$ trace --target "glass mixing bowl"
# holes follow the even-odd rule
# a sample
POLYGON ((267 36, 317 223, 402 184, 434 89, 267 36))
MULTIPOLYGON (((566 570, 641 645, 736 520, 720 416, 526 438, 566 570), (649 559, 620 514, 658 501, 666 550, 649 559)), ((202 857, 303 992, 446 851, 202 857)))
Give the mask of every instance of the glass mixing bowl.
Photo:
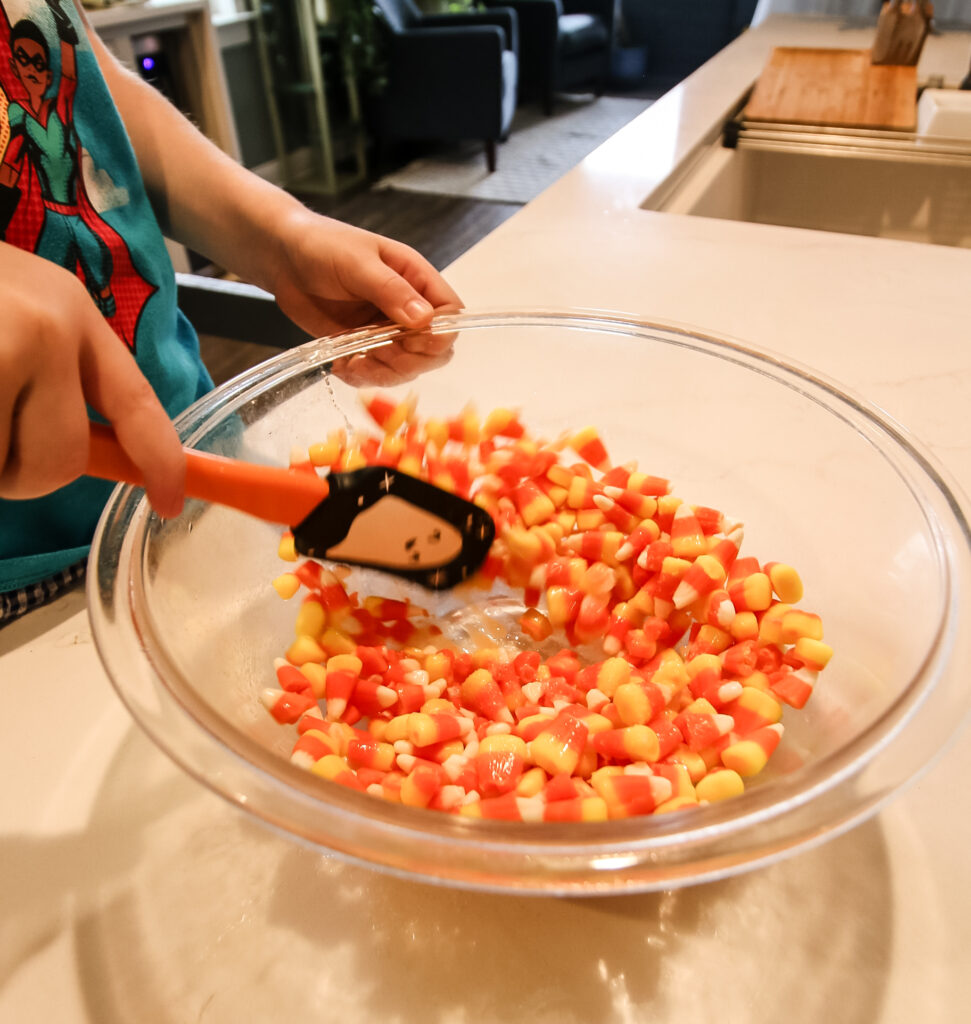
MULTIPOLYGON (((366 384, 417 397, 420 417, 456 416, 470 400, 482 415, 496 407, 518 408, 532 435, 551 438, 590 424, 597 426, 615 464, 637 459, 640 469, 672 479, 676 496, 723 510, 746 524, 742 553, 791 564, 801 572, 807 593, 800 606, 821 614, 834 655, 802 712, 786 710, 784 739, 765 771, 738 798, 667 814, 600 823, 564 824, 476 820, 395 804, 330 783, 288 762, 294 734, 271 720, 258 695, 274 682, 272 663, 292 642, 295 607, 279 598, 270 582, 287 567, 276 554, 280 529, 229 509, 190 502, 180 519, 162 522, 134 487, 116 489, 95 537, 88 587, 93 632, 107 672, 134 719, 173 760, 216 793, 278 830, 328 852, 425 881, 482 889, 579 894, 671 888, 752 868, 835 836, 866 818, 930 762, 957 730, 968 709, 969 631, 958 628, 968 606, 971 569, 966 501, 900 427, 872 407, 812 373, 732 340, 678 326, 637 323, 606 314, 568 312, 443 315, 420 334, 375 327, 285 352, 219 388, 181 415, 177 425, 186 445, 283 465, 293 445, 306 447, 337 427, 372 429, 357 392, 366 384)), ((463 604, 452 593, 425 600, 443 624, 462 620, 463 604)), ((496 614, 515 632, 506 597, 496 614)))

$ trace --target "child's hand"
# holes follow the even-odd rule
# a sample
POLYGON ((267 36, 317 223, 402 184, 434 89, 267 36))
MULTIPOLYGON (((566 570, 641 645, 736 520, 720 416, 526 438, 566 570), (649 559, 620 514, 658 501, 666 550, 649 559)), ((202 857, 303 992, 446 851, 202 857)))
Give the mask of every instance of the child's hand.
POLYGON ((179 441, 170 420, 128 350, 99 313, 78 278, 52 263, 0 242, 0 307, 3 311, 3 328, 0 332, 0 497, 21 499, 41 496, 69 483, 85 471, 88 448, 87 402, 111 422, 126 452, 144 473, 149 501, 160 515, 175 516, 182 508, 185 465, 179 441))
POLYGON ((371 387, 388 388, 408 381, 448 363, 452 355, 452 346, 457 335, 454 331, 433 334, 429 331, 406 334, 388 344, 381 345, 365 352, 339 358, 331 364, 331 372, 347 384, 356 388, 371 387))
POLYGON ((280 226, 277 238, 279 249, 273 265, 269 268, 267 285, 283 311, 303 329, 316 336, 327 335, 387 318, 407 327, 425 326, 436 312, 462 309, 462 300, 425 258, 408 246, 373 233, 300 209, 280 226))

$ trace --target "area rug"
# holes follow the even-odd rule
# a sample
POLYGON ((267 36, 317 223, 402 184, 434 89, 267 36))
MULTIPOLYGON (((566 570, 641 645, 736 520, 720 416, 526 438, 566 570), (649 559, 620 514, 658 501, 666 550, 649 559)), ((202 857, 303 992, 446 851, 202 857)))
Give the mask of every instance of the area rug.
POLYGON ((578 163, 605 140, 650 106, 650 99, 605 96, 597 97, 558 97, 552 116, 545 116, 537 106, 524 107, 517 111, 509 138, 498 146, 497 170, 489 174, 483 144, 471 142, 448 147, 442 146, 380 179, 374 187, 524 204, 532 199, 578 163))

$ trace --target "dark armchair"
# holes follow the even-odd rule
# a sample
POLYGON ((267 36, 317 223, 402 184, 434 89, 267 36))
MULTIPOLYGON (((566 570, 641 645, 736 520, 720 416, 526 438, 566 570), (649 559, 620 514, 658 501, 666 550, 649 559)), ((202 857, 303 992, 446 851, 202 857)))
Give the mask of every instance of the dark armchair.
POLYGON ((383 26, 386 47, 387 85, 372 106, 371 126, 379 141, 432 141, 455 142, 473 139, 484 140, 490 173, 496 166, 496 144, 507 137, 517 101, 518 58, 518 35, 516 13, 505 7, 479 12, 424 15, 412 0, 373 0, 383 26))
POLYGON ((601 94, 609 79, 614 31, 614 0, 484 0, 489 8, 502 4, 515 10, 518 19, 520 43, 520 72, 519 95, 521 100, 540 100, 546 113, 552 113, 554 93, 586 90, 601 94))

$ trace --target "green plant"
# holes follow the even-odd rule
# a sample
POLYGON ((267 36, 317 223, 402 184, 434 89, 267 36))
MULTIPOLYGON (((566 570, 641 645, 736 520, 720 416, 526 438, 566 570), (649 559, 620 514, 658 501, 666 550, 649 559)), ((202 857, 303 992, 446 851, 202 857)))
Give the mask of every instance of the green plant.
POLYGON ((352 71, 362 90, 373 94, 382 92, 387 84, 387 59, 385 54, 383 33, 378 14, 371 0, 330 0, 329 9, 337 30, 344 60, 350 64, 352 71))

